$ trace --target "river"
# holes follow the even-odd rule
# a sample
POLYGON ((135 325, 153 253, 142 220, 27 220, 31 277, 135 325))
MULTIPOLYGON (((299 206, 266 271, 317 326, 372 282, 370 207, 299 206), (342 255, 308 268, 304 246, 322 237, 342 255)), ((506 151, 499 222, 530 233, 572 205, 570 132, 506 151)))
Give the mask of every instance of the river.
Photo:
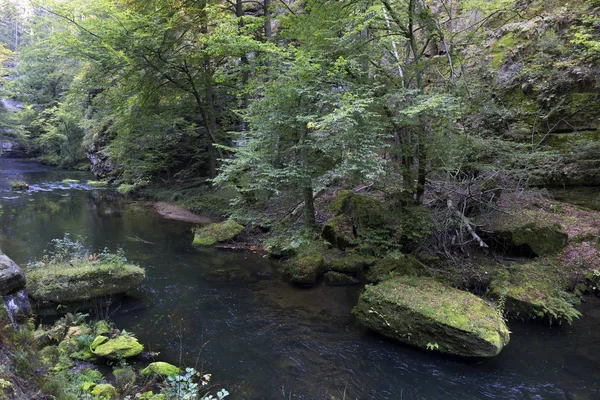
POLYGON ((84 237, 88 246, 94 250, 123 248, 127 257, 147 269, 147 278, 141 287, 107 312, 118 326, 134 333, 150 350, 160 352, 159 359, 196 367, 211 373, 217 389, 228 388, 232 399, 342 399, 378 400, 425 399, 600 399, 600 300, 591 298, 579 309, 584 316, 571 326, 551 327, 536 323, 510 322, 511 342, 496 358, 472 360, 445 356, 419 350, 385 339, 361 328, 350 313, 358 295, 358 287, 327 287, 322 284, 310 289, 295 288, 282 280, 280 263, 265 258, 260 254, 193 248, 190 224, 165 219, 154 211, 150 205, 128 200, 111 189, 92 188, 86 185, 89 174, 55 169, 30 161, 0 157, 0 248, 21 266, 40 258, 51 239, 62 238, 65 232, 84 237), (28 192, 9 191, 9 181, 24 180, 32 186, 28 192), (80 179, 82 184, 61 184, 62 179, 80 179))

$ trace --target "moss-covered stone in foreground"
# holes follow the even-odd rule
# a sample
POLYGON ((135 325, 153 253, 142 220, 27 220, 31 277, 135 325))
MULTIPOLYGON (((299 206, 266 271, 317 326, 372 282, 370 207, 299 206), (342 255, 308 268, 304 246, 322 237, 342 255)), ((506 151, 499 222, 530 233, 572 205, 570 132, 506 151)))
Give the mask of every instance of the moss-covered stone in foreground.
POLYGON ((205 246, 211 246, 218 243, 235 239, 239 234, 243 232, 244 227, 238 223, 232 220, 228 220, 221 223, 210 224, 199 229, 195 233, 193 243, 194 245, 205 246))
POLYGON ((542 265, 540 262, 514 266, 508 270, 501 270, 496 273, 489 290, 489 296, 494 299, 502 299, 507 315, 514 318, 531 319, 544 319, 551 323, 561 323, 565 321, 570 323, 581 315, 574 307, 577 298, 572 294, 567 293, 564 289, 566 285, 552 267, 542 265))
POLYGON ((180 373, 180 369, 176 366, 165 362, 154 362, 150 364, 139 373, 143 376, 153 376, 157 375, 165 377, 174 375, 178 375, 180 373))
POLYGON ((127 358, 139 355, 143 350, 143 345, 139 343, 136 338, 128 336, 121 336, 111 339, 98 335, 90 346, 91 351, 97 356, 113 359, 127 358))
POLYGON ((140 284, 145 277, 145 270, 137 265, 122 263, 109 263, 98 261, 83 260, 73 260, 69 262, 38 267, 27 271, 27 289, 30 297, 39 303, 66 303, 84 301, 94 298, 127 292, 140 284))
POLYGON ((497 355, 509 341, 509 331, 498 311, 493 307, 473 294, 446 286, 430 278, 406 277, 399 277, 374 285, 367 285, 354 312, 365 326, 386 336, 424 349, 437 350, 441 352, 463 356, 488 357, 497 355))
POLYGON ((313 284, 321 274, 325 273, 325 262, 323 257, 320 253, 307 254, 309 255, 298 256, 287 263, 285 267, 285 271, 290 277, 291 282, 299 284, 313 284))

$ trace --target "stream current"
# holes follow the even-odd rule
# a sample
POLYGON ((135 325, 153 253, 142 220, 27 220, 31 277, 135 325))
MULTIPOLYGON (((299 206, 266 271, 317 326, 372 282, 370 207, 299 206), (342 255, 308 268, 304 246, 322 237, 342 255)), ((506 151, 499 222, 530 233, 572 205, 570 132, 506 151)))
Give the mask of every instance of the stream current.
POLYGON ((119 328, 134 332, 148 350, 160 352, 158 359, 201 369, 212 374, 216 389, 227 388, 231 399, 391 399, 600 399, 600 300, 590 298, 580 307, 583 317, 571 326, 550 327, 545 325, 510 321, 511 343, 495 358, 470 360, 429 353, 385 339, 361 328, 350 313, 359 293, 358 287, 328 287, 320 284, 310 289, 295 288, 282 280, 280 263, 265 258, 260 254, 193 248, 190 224, 164 219, 150 205, 125 199, 112 189, 91 188, 85 182, 93 177, 86 173, 58 170, 30 161, 0 157, 0 248, 21 266, 40 258, 52 239, 63 237, 65 232, 84 237, 88 246, 95 250, 123 248, 127 257, 147 269, 147 278, 139 289, 122 300, 108 312, 119 328), (10 192, 9 181, 24 180, 32 186, 28 192, 10 192), (63 179, 80 179, 82 183, 62 184, 63 179))

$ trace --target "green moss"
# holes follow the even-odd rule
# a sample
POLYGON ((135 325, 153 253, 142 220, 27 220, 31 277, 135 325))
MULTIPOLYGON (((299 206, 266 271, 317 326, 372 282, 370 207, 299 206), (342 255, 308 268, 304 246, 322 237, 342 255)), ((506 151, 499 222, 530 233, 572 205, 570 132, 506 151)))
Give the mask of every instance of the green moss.
POLYGON ((363 272, 366 268, 371 266, 375 263, 376 259, 375 257, 363 256, 359 254, 351 254, 343 253, 341 258, 337 258, 327 262, 327 269, 333 271, 342 273, 349 274, 357 275, 363 272))
POLYGON ((509 331, 497 310, 486 302, 472 294, 446 286, 430 278, 410 277, 406 276, 384 281, 377 285, 367 285, 354 312, 364 325, 389 337, 426 349, 435 344, 435 349, 447 353, 468 356, 484 357, 497 355, 509 341, 509 331))
POLYGON ((117 398, 117 392, 115 388, 110 384, 98 384, 96 385, 95 385, 92 391, 91 390, 92 395, 96 396, 101 399, 104 400, 108 400, 117 398))
POLYGON ((112 263, 95 260, 80 259, 62 263, 57 263, 29 269, 26 273, 28 294, 35 300, 42 303, 57 303, 83 301, 98 297, 111 295, 125 292, 139 285, 145 277, 145 270, 137 265, 122 263, 112 263))
POLYGON ((101 321, 97 321, 94 325, 94 329, 93 330, 96 335, 104 335, 108 334, 111 328, 109 323, 108 322, 104 320, 99 320, 101 321))
POLYGON ((301 284, 313 284, 321 274, 325 272, 325 263, 324 258, 321 254, 315 253, 314 254, 300 255, 294 258, 287 263, 285 267, 285 271, 290 277, 290 282, 301 284))
MULTIPOLYGON (((115 338, 106 340, 102 339, 102 343, 93 346, 93 353, 98 356, 107 358, 116 359, 133 357, 139 355, 143 349, 143 345, 140 344, 136 338, 128 336, 120 336, 115 338)), ((97 337, 94 342, 98 339, 97 337)))
POLYGON ((492 47, 492 58, 490 63, 491 67, 495 69, 499 69, 504 63, 506 61, 507 55, 510 51, 515 49, 518 39, 515 33, 509 32, 503 36, 494 43, 492 47))
POLYGON ((122 194, 124 195, 128 195, 133 193, 136 189, 136 186, 131 184, 122 184, 118 186, 117 191, 122 194))
POLYGON ((337 216, 345 215, 351 217, 353 229, 359 235, 361 235, 369 230, 381 228, 384 223, 384 217, 381 202, 373 196, 356 194, 349 190, 345 190, 338 193, 336 198, 330 206, 330 210, 337 216))
POLYGON ((329 285, 335 286, 348 285, 357 284, 361 282, 352 276, 346 274, 333 271, 329 271, 324 274, 324 278, 325 282, 329 285))
POLYGON ((62 183, 65 184, 75 184, 80 183, 80 181, 75 179, 66 179, 62 180, 62 183))
POLYGON ((401 255, 397 258, 388 257, 377 260, 369 270, 366 277, 368 282, 375 283, 390 279, 397 276, 428 276, 429 274, 422 263, 412 256, 408 255, 401 255))
POLYGON ((87 183, 89 186, 96 187, 103 187, 108 185, 108 182, 104 181, 100 181, 88 180, 87 183))
POLYGON ((218 243, 235 239, 239 234, 243 232, 244 228, 243 226, 232 220, 228 220, 221 223, 210 224, 195 231, 193 245, 206 246, 211 246, 218 243))
POLYGON ((137 378, 136 374, 134 370, 131 366, 126 366, 124 367, 115 369, 112 373, 115 379, 115 384, 118 389, 122 391, 126 390, 127 388, 131 388, 135 383, 137 378))
POLYGON ((30 185, 23 181, 12 181, 14 182, 10 182, 10 186, 11 190, 18 191, 28 190, 30 185))
POLYGON ((504 308, 507 315, 517 318, 534 319, 539 318, 547 320, 551 323, 561 323, 565 321, 571 324, 574 318, 578 318, 581 314, 573 308, 577 302, 576 297, 564 291, 566 284, 554 268, 538 263, 530 263, 501 270, 496 273, 490 287, 489 296, 504 304, 504 308))
POLYGON ((322 231, 322 237, 333 245, 342 250, 357 244, 357 239, 353 231, 353 222, 350 216, 343 215, 339 215, 328 220, 324 225, 322 231))
POLYGON ((179 368, 171 364, 164 362, 153 362, 143 369, 140 373, 143 376, 153 376, 157 375, 165 377, 174 375, 178 375, 180 372, 179 368))

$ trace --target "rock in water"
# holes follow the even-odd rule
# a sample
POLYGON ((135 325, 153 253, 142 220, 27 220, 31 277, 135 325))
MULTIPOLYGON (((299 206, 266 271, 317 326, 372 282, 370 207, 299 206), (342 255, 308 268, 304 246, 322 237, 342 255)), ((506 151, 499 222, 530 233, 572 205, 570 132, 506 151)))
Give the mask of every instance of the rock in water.
POLYGON ((24 274, 20 267, 12 260, 8 257, 0 252, 0 296, 2 296, 25 287, 26 282, 24 274))
POLYGON ((197 230, 194 236, 193 244, 201 246, 211 246, 223 242, 235 239, 239 234, 243 232, 244 228, 243 226, 232 220, 228 220, 221 223, 210 224, 197 230))
POLYGON ((404 276, 385 281, 377 285, 367 285, 354 312, 365 326, 386 336, 425 349, 433 350, 456 355, 474 357, 489 357, 497 355, 509 341, 509 332, 499 312, 485 301, 470 293, 446 286, 430 278, 404 276))
POLYGON ((30 297, 40 304, 57 304, 87 301, 94 298, 124 293, 138 286, 146 276, 143 268, 132 264, 107 263, 96 261, 79 260, 62 264, 30 269, 27 273, 28 282, 27 287, 30 297))

